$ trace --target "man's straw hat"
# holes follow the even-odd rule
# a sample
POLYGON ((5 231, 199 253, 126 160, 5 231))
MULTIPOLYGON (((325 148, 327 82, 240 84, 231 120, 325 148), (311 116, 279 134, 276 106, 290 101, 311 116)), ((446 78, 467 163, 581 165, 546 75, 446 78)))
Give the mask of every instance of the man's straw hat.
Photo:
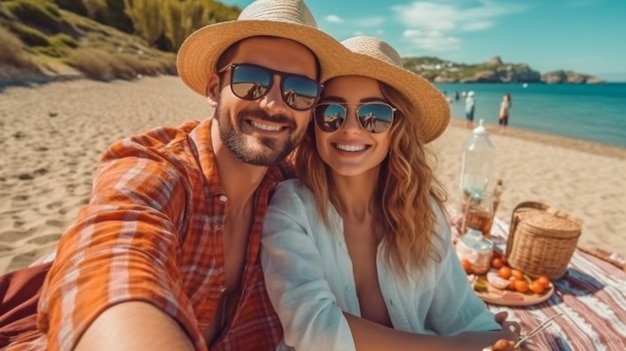
POLYGON ((400 56, 396 50, 385 42, 375 37, 359 36, 347 39, 341 43, 352 52, 342 60, 333 62, 324 78, 329 79, 339 76, 350 75, 364 76, 375 79, 385 83, 402 93, 413 107, 417 114, 418 126, 416 133, 421 135, 425 143, 432 141, 442 134, 449 122, 450 118, 449 104, 438 89, 422 77, 410 71, 403 68, 400 56))
POLYGON ((206 88, 210 75, 218 71, 217 62, 225 50, 233 44, 243 39, 256 36, 268 36, 289 39, 300 43, 309 48, 317 56, 323 75, 331 60, 336 61, 346 52, 342 45, 329 35, 316 28, 317 24, 312 14, 303 0, 257 0, 242 10, 237 20, 218 23, 206 26, 192 33, 184 42, 179 50, 177 58, 177 67, 178 73, 184 83, 200 95, 207 96, 206 88))

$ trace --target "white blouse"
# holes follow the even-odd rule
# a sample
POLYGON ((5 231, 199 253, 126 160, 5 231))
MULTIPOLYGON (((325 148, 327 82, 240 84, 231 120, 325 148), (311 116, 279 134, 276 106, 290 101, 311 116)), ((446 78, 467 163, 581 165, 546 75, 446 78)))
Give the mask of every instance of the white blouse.
MULTIPOLYGON (((344 240, 342 219, 332 205, 329 206, 330 229, 326 227, 318 215, 313 194, 297 179, 281 182, 276 189, 265 217, 262 240, 261 259, 269 296, 284 328, 284 340, 278 349, 288 349, 287 344, 298 350, 356 350, 351 332, 343 311, 360 317, 360 309, 355 287, 351 260, 344 240)), ((502 329, 484 304, 473 292, 452 246, 450 229, 445 218, 435 205, 437 219, 436 233, 442 238, 434 243, 441 258, 440 262, 431 261, 430 265, 419 273, 411 274, 408 279, 398 279, 383 258, 380 244, 378 249, 377 268, 379 283, 394 329, 423 334, 455 335, 462 332, 497 330, 502 329)))

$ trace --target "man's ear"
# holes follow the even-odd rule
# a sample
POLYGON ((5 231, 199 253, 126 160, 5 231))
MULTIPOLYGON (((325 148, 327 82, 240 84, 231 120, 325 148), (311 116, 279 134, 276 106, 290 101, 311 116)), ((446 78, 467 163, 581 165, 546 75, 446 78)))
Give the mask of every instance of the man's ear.
POLYGON ((210 76, 206 89, 207 100, 212 107, 216 107, 219 100, 220 90, 220 82, 219 75, 214 74, 210 76))

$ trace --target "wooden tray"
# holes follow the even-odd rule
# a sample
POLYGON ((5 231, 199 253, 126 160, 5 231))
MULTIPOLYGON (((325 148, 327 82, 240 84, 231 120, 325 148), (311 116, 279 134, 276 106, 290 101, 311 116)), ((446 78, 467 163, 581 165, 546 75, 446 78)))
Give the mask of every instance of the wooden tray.
POLYGON ((541 294, 529 293, 523 293, 507 290, 501 290, 486 284, 488 285, 487 292, 475 292, 479 298, 488 303, 496 305, 511 306, 528 306, 537 304, 545 301, 549 299, 555 291, 555 286, 551 283, 549 288, 541 294))

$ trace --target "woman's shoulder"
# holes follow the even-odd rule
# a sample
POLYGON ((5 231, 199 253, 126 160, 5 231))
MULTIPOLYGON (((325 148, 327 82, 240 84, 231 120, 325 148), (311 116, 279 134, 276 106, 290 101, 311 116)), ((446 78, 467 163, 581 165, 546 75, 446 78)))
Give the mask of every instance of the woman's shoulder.
POLYGON ((313 194, 307 186, 298 179, 289 179, 281 182, 275 188, 270 201, 272 205, 287 203, 292 204, 296 203, 305 205, 314 203, 314 198, 313 194))
POLYGON ((284 193, 288 194, 301 195, 306 195, 311 196, 312 194, 306 185, 300 180, 295 178, 291 178, 278 183, 274 191, 274 195, 284 193))

